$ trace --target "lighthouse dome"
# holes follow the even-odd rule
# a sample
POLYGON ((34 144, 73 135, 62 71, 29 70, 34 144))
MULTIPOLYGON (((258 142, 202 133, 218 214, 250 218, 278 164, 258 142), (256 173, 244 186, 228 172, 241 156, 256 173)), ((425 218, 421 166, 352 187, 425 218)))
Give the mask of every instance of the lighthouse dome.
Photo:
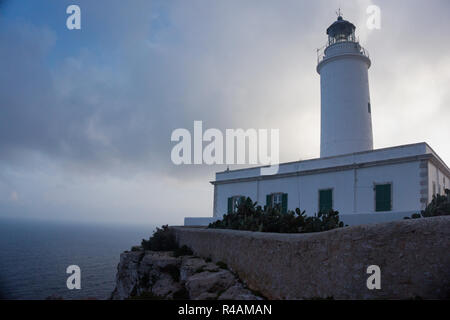
POLYGON ((329 44, 333 44, 337 42, 350 41, 356 42, 355 33, 355 29, 356 29, 355 25, 348 21, 343 19, 340 15, 333 24, 327 28, 326 32, 329 38, 329 44))

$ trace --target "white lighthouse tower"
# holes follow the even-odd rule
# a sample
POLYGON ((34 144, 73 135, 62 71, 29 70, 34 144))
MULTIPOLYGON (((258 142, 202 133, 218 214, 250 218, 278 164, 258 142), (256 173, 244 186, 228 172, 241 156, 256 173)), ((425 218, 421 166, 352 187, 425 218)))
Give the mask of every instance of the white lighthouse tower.
POLYGON ((339 13, 337 20, 327 29, 328 41, 322 53, 318 55, 317 71, 320 75, 321 85, 321 158, 279 164, 277 173, 269 175, 262 174, 261 167, 225 171, 216 173, 215 181, 210 181, 214 186, 213 217, 185 218, 185 226, 204 226, 238 210, 242 199, 249 198, 267 207, 279 207, 281 213, 302 209, 309 216, 332 209, 338 211, 343 222, 349 226, 400 220, 422 211, 437 194, 444 195, 450 184, 450 169, 427 143, 419 143, 385 148, 374 150, 373 143, 368 73, 371 63, 367 53, 361 46, 355 36, 355 27, 351 22, 345 21, 339 13))
POLYGON ((368 77, 368 72, 371 62, 366 51, 359 43, 355 36, 355 25, 345 20, 339 15, 337 19, 327 30, 328 42, 323 52, 318 58, 317 71, 320 75, 321 83, 321 158, 363 151, 373 150, 373 141, 370 99, 368 77))

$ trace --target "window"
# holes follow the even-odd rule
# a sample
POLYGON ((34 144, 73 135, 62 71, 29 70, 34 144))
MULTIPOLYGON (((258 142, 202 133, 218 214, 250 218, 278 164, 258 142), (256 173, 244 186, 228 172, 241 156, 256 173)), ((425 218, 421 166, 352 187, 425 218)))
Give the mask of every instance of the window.
POLYGON ((368 102, 368 113, 371 113, 371 104, 372 103, 368 102))
POLYGON ((288 194, 284 193, 275 193, 267 195, 266 199, 266 203, 267 207, 278 208, 280 209, 282 213, 287 213, 288 198, 288 194))
POLYGON ((237 212, 240 205, 242 203, 245 201, 245 197, 243 196, 234 196, 229 198, 228 199, 228 208, 227 213, 235 213, 237 212))
POLYGON ((327 212, 333 209, 333 190, 331 189, 327 189, 325 190, 319 190, 319 212, 327 212))
POLYGON ((375 212, 391 211, 392 209, 392 201, 391 197, 392 191, 392 185, 390 184, 377 184, 379 185, 375 185, 375 212))
POLYGON ((433 182, 432 187, 432 196, 435 196, 436 194, 436 184, 437 183, 433 182))
POLYGON ((273 194, 272 199, 272 206, 274 207, 278 205, 281 205, 282 203, 282 194, 280 193, 276 194, 273 194))

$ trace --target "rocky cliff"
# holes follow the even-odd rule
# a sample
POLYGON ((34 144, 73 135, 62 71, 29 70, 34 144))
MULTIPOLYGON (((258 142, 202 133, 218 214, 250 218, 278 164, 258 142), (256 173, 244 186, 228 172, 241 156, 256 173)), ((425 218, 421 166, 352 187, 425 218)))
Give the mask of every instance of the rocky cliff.
POLYGON ((232 300, 253 300, 261 298, 247 289, 234 273, 227 269, 225 264, 215 264, 195 256, 185 256, 175 257, 173 252, 162 252, 146 251, 142 250, 121 253, 116 278, 116 287, 112 294, 110 299, 185 299, 202 300, 209 299, 232 300))

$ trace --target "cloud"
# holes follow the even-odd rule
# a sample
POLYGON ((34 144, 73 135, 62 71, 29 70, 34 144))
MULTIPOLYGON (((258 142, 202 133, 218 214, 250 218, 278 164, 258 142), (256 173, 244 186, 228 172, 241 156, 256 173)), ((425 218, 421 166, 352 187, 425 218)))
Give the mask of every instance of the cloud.
MULTIPOLYGON (((155 219, 170 210, 179 222, 184 215, 209 215, 212 207, 212 188, 207 181, 214 180, 214 171, 223 170, 226 166, 174 166, 170 160, 172 130, 179 128, 192 130, 194 120, 202 120, 205 128, 251 128, 280 129, 280 161, 292 161, 319 156, 320 95, 319 78, 315 70, 316 50, 326 42, 325 30, 334 20, 338 1, 217 1, 133 1, 133 5, 118 1, 78 1, 82 11, 82 31, 65 30, 65 1, 55 4, 43 1, 34 7, 38 12, 25 21, 9 17, 1 22, 0 43, 5 44, 0 51, 0 95, 2 115, 0 119, 0 182, 17 191, 29 206, 57 216, 67 203, 74 209, 68 216, 89 218, 89 211, 98 212, 96 218, 113 217, 115 221, 126 221, 128 216, 138 221, 148 212, 155 219), (141 214, 120 215, 128 207, 141 214)), ((355 23, 361 39, 370 52, 373 64, 370 73, 375 143, 378 147, 426 140, 449 163, 450 155, 444 133, 448 120, 449 54, 450 47, 442 38, 442 30, 448 29, 448 1, 437 1, 433 3, 378 1, 382 15, 382 29, 370 32, 365 28, 366 8, 373 1, 354 1, 342 8, 345 18, 355 23)), ((20 3, 10 3, 3 15, 12 12, 27 14, 20 3)))
POLYGON ((19 200, 19 196, 17 192, 16 191, 12 191, 10 195, 10 200, 14 202, 18 201, 19 200))

